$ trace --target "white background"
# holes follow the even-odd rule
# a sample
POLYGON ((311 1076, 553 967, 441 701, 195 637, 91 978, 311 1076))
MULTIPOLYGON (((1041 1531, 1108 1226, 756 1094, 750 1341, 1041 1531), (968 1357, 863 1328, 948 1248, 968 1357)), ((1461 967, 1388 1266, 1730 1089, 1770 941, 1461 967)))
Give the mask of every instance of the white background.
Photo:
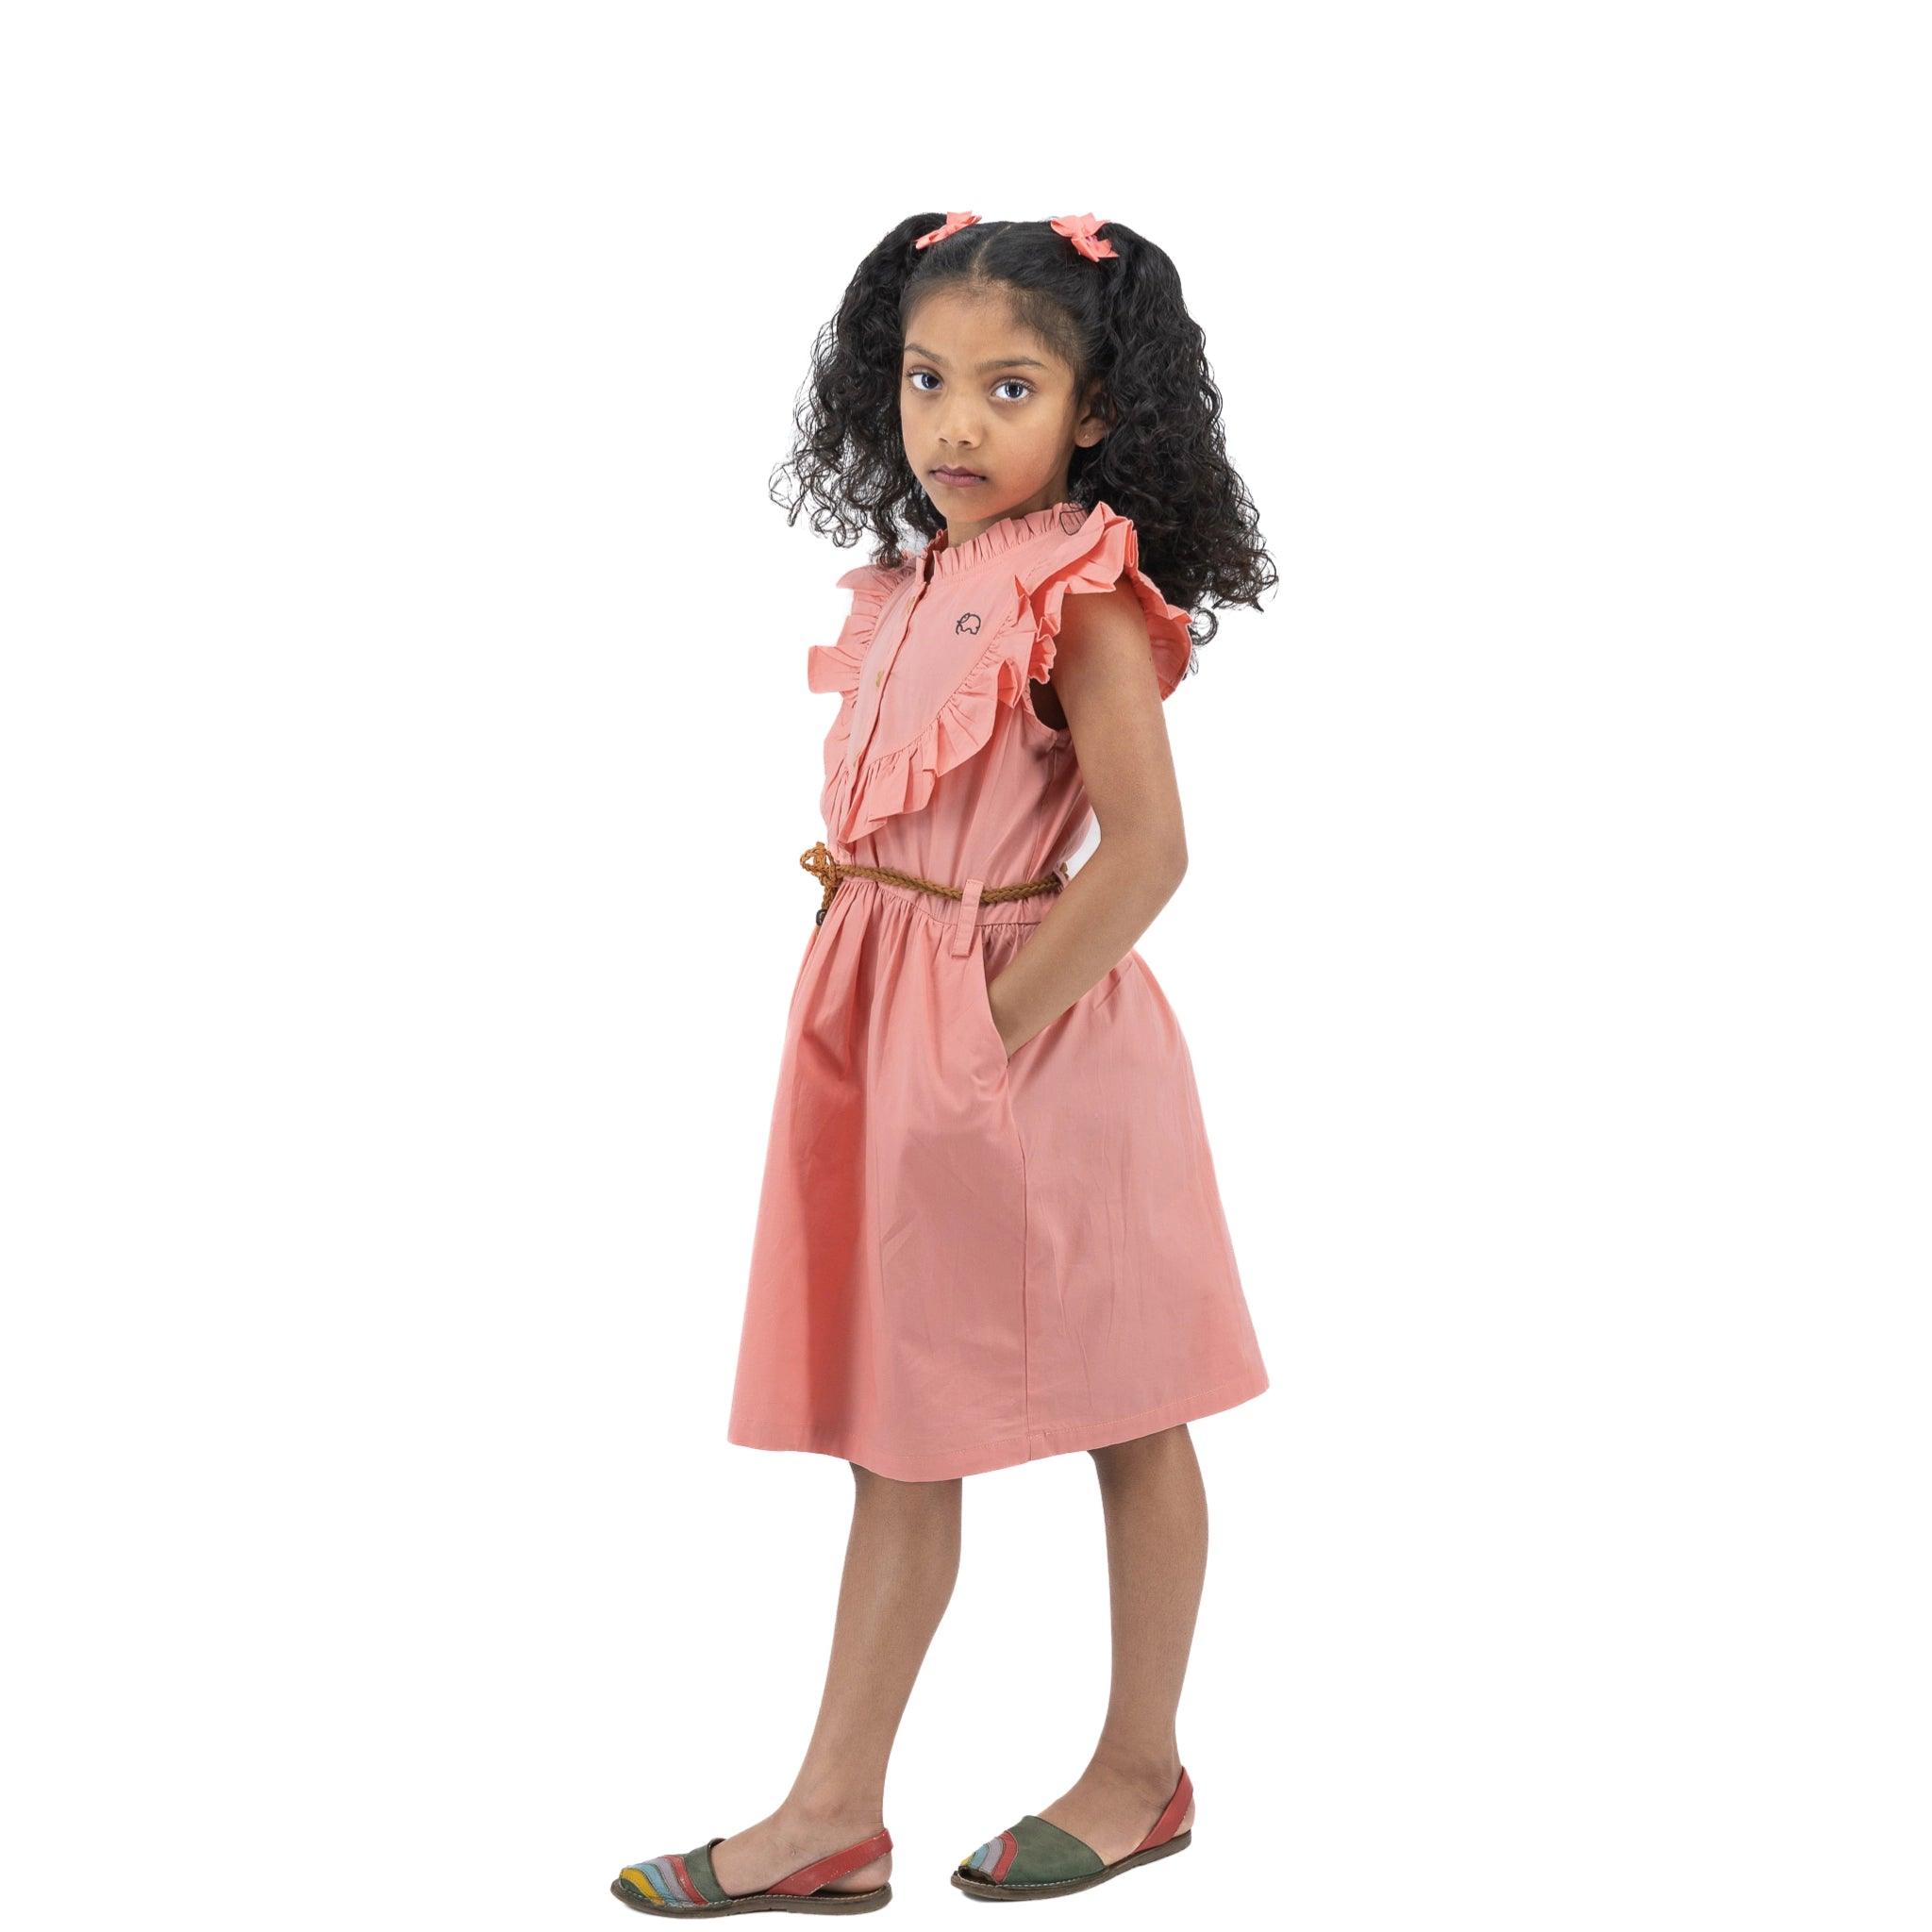
MULTIPOLYGON (((1261 612, 1234 611, 1170 708, 1192 867, 1141 946, 1186 1025, 1272 1390, 1197 1427, 1214 1543, 1180 1741, 1201 1796, 1191 1855, 1054 1908, 1086 1925, 1252 1919, 1311 1928, 1923 1928, 1928 1922, 1927 1225, 1927 70, 1903 6, 1494 6, 654 15, 642 6, 336 5, 19 6, 0 38, 4 1170, 7 1918, 21 1925, 613 1927, 616 1866, 745 1826, 783 1796, 816 1707, 851 1480, 835 1460, 728 1446, 723 1435, 784 1010, 809 925, 823 699, 805 690, 805 650, 836 633, 853 562, 769 501, 812 335, 877 237, 923 209, 1119 217, 1176 258, 1282 581, 1261 612)), ((1091 1461, 1070 1455, 970 1481, 965 1571, 905 1724, 888 1794, 899 1926, 958 1922, 951 1864, 1078 1774, 1105 1699, 1104 1549, 1091 1461)))

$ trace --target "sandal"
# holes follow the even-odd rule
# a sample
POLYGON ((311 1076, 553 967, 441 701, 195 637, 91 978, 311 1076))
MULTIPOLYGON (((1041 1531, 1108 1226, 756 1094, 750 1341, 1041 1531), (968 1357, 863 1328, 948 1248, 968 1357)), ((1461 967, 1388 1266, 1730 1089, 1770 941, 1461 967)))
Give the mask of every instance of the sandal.
POLYGON ((876 1835, 808 1864, 760 1892, 740 1895, 727 1894, 716 1879, 709 1855, 723 1836, 685 1854, 643 1859, 624 1868, 609 1890, 632 1909, 664 1915, 718 1916, 755 1911, 784 1910, 831 1915, 868 1912, 883 1907, 892 1896, 890 1882, 860 1892, 824 1892, 822 1887, 879 1858, 892 1847, 890 1832, 882 1828, 876 1835))
POLYGON ((952 1884, 972 1897, 991 1900, 1028 1900, 1068 1894, 1102 1883, 1131 1868, 1184 1851, 1191 1841, 1191 1829, 1175 1831, 1191 1799, 1192 1786, 1184 1767, 1174 1793, 1145 1838, 1134 1851, 1108 1865, 1081 1839, 1032 1813, 964 1859, 952 1875, 952 1884))

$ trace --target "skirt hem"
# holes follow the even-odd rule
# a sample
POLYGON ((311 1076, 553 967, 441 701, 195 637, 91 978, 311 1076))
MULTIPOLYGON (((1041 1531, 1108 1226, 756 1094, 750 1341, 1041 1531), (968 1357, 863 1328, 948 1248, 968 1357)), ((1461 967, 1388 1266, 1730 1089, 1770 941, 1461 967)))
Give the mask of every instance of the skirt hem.
POLYGON ((894 1481, 936 1481, 983 1474, 1052 1456, 1108 1446, 1229 1409, 1264 1392, 1271 1384, 1264 1366, 1208 1389, 1133 1414, 1102 1422, 1045 1425, 1013 1432, 995 1441, 912 1457, 877 1454, 841 1428, 770 1427, 734 1415, 727 1425, 726 1440, 736 1445, 769 1451, 820 1454, 850 1461, 894 1481))

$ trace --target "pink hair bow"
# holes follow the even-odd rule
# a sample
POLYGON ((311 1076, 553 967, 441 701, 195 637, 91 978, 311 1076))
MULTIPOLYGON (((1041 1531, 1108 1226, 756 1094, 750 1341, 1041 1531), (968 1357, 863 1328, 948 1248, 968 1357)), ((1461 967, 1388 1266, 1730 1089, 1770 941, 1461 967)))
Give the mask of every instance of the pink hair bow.
POLYGON ((915 247, 923 249, 942 241, 968 225, 975 224, 979 218, 973 212, 948 212, 942 225, 917 238, 915 247))
POLYGON ((1070 240, 1077 250, 1089 258, 1097 261, 1104 258, 1117 258, 1117 252, 1108 241, 1097 239, 1096 230, 1107 223, 1090 214, 1054 218, 1049 225, 1057 232, 1070 240))

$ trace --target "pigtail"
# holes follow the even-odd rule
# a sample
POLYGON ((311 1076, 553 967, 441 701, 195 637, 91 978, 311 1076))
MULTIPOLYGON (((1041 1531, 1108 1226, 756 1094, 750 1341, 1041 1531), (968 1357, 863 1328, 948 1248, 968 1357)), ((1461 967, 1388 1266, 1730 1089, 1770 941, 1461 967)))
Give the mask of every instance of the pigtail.
POLYGON ((816 338, 809 375, 793 408, 795 445, 773 477, 774 500, 786 502, 779 484, 791 478, 789 524, 809 508, 810 526, 843 549, 871 535, 877 541, 873 561, 893 568, 901 562, 900 531, 910 497, 925 500, 902 448, 897 392, 902 360, 902 313, 907 286, 931 249, 920 250, 917 241, 946 221, 944 212, 909 216, 891 229, 858 263, 833 315, 816 338))
MULTIPOLYGON (((1124 224, 1108 221, 1103 230, 1119 258, 1098 263, 1100 358, 1111 426, 1082 475, 1092 500, 1104 500, 1135 522, 1143 566, 1172 601, 1199 612, 1208 600, 1256 604, 1260 591, 1278 581, 1258 536, 1256 509, 1225 450, 1222 397, 1208 359, 1205 333, 1188 309, 1177 268, 1164 250, 1124 224)), ((1197 645, 1212 640, 1219 622, 1208 610, 1195 629, 1197 645)))

